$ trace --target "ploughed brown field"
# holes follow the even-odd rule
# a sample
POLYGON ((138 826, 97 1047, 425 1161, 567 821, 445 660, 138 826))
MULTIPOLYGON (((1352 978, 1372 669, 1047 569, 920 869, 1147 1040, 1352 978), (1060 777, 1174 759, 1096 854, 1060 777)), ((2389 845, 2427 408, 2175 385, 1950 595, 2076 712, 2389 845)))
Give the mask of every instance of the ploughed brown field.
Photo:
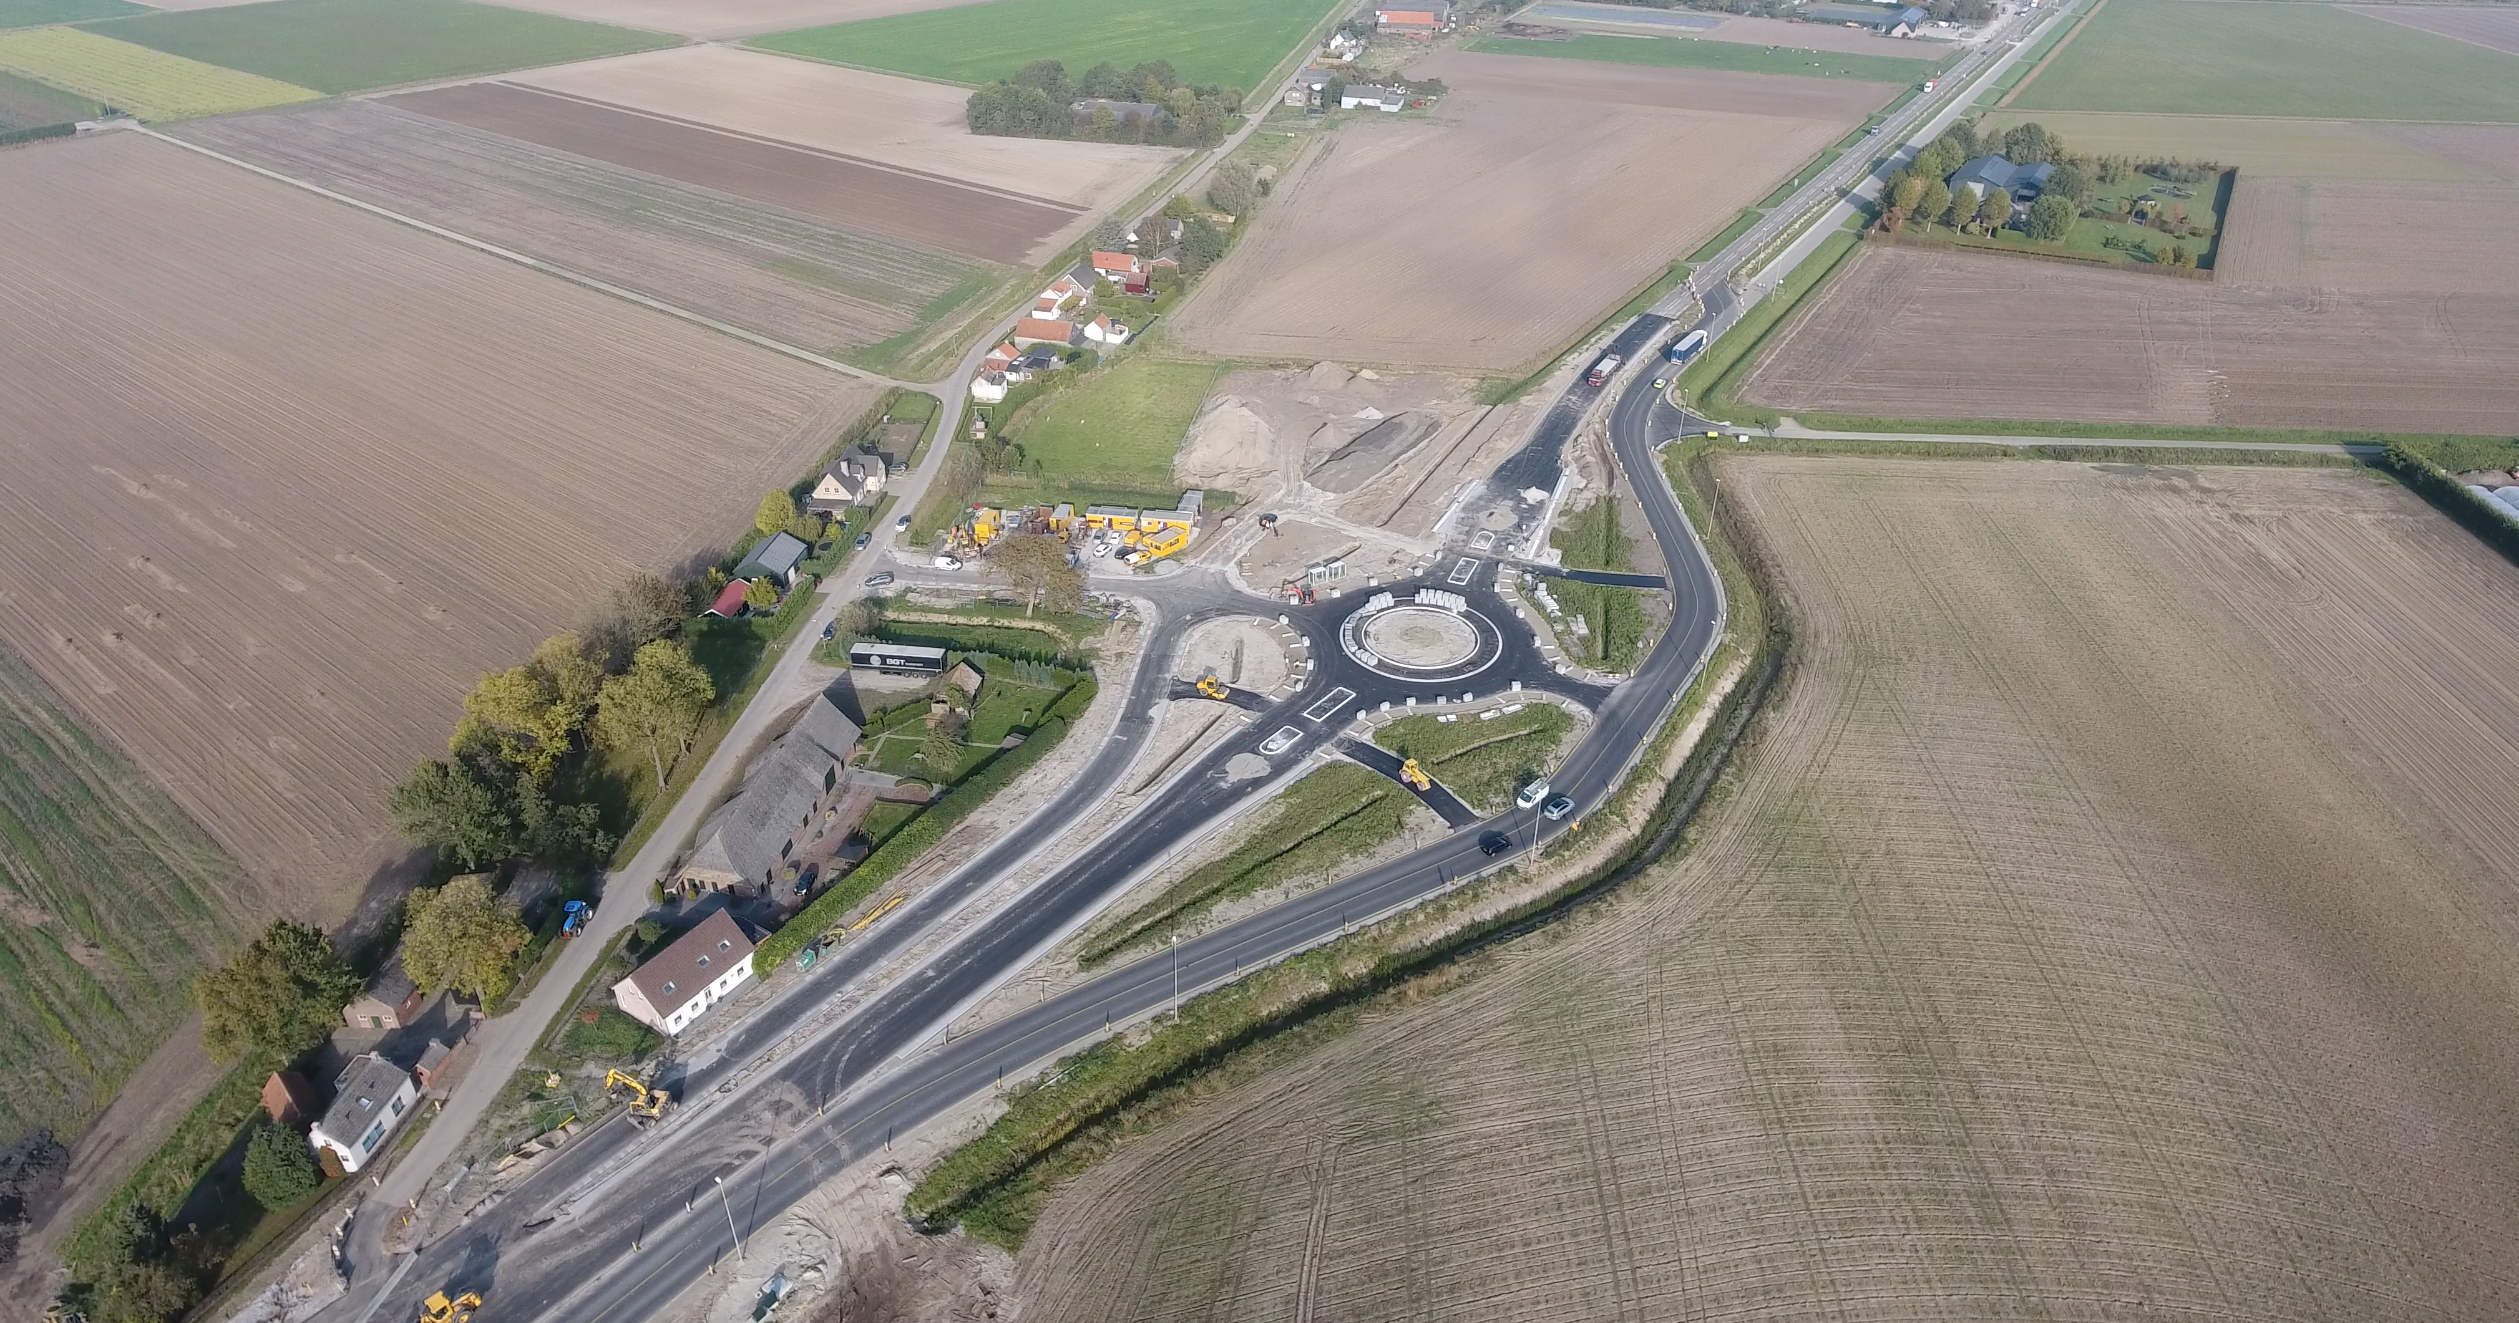
POLYGON ((678 564, 741 528, 763 491, 788 484, 868 402, 871 388, 136 134, 118 133, 0 153, 0 228, 11 244, 0 287, 0 539, 0 639, 192 814, 292 913, 338 918, 377 865, 399 856, 382 799, 417 759, 442 751, 463 694, 484 670, 513 664, 630 570, 678 564))
POLYGON ((180 136, 256 164, 807 348, 835 351, 872 344, 915 326, 927 307, 981 267, 970 260, 706 190, 695 189, 369 101, 323 102, 299 112, 218 117, 179 125, 180 136))
POLYGON ((1096 212, 1122 204, 1145 188, 1184 155, 1175 148, 981 135, 970 131, 966 118, 968 89, 712 43, 514 74, 508 81, 644 113, 676 119, 1086 209, 1067 226, 1041 240, 1025 260, 1038 264, 1082 234, 1096 212))
POLYGON ((2519 13, 2501 8, 2474 6, 2446 6, 2438 7, 2383 5, 2354 10, 2371 17, 2506 52, 2519 53, 2519 13))
POLYGON ((1861 82, 1443 52, 1410 66, 1412 78, 1439 78, 1452 89, 1425 120, 1351 115, 1259 210, 1254 230, 1175 315, 1172 334, 1185 345, 1217 355, 1264 360, 1342 360, 1502 371, 1527 365, 1558 348, 1729 222, 1898 90, 1861 82))
MULTIPOLYGON (((1739 389, 1742 398, 1771 408, 1899 419, 2006 419, 2504 434, 2519 411, 2519 292, 2480 255, 2467 292, 2445 292, 2455 267, 2392 266, 2376 252, 2341 249, 2306 258, 2278 230, 2251 234, 2248 228, 2274 211, 2260 201, 2251 220, 2244 198, 2222 251, 2227 279, 2209 283, 1972 252, 1883 247, 1863 251, 1786 324, 1739 389), (2313 278, 2317 270, 2347 270, 2394 287, 2344 288, 2254 283, 2251 272, 2282 280, 2313 278)), ((2478 239, 2512 230, 2506 215, 2467 212, 2462 233, 2478 239)))
POLYGON ((1392 1011, 1122 1149, 1052 1199, 1018 1266, 1025 1319, 1924 1319, 2499 1320, 2519 1316, 2519 883, 2506 826, 2519 812, 2518 570, 2403 491, 2349 471, 2132 469, 1994 462, 1749 458, 1723 464, 1723 485, 1767 548, 1795 634, 1793 669, 1689 852, 1548 934, 1510 944, 1469 984, 1392 1011))
POLYGON ((1042 239, 1070 226, 1085 210, 1072 204, 957 180, 937 174, 788 143, 508 82, 483 82, 437 88, 385 98, 388 105, 851 226, 992 261, 1020 263, 1042 239))

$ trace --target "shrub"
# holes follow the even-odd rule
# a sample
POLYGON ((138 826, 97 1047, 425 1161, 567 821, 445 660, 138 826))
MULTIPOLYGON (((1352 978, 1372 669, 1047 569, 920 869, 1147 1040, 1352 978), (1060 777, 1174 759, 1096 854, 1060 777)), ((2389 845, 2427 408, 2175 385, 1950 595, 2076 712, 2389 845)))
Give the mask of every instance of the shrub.
POLYGON ((290 1128, 267 1124, 257 1129, 249 1143, 243 1166, 242 1179, 247 1192, 266 1209, 275 1211, 293 1206, 320 1187, 323 1180, 307 1141, 290 1128))

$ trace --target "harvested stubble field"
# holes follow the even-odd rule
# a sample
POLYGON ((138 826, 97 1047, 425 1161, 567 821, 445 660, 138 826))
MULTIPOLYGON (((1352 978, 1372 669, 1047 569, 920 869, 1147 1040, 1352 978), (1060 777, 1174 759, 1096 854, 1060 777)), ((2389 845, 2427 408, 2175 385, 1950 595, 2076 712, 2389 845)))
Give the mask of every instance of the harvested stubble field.
MULTIPOLYGON (((1124 202, 1149 185, 1183 155, 1172 148, 977 135, 967 128, 965 92, 950 86, 719 45, 703 45, 519 74, 510 81, 659 116, 792 143, 798 146, 1098 211, 1124 202)), ((1083 231, 1091 218, 1080 215, 1072 228, 1045 239, 1040 261, 1083 231)))
POLYGON ((0 524, 16 534, 0 541, 0 638, 229 849, 286 912, 337 919, 378 865, 398 857, 381 801, 414 761, 441 749, 462 695, 483 670, 511 664, 629 569, 668 566, 721 543, 769 489, 786 485, 870 397, 871 388, 356 211, 134 133, 0 153, 0 224, 14 247, 0 290, 0 524))
POLYGON ((1361 117, 1344 124, 1260 209, 1254 229, 1174 316, 1173 334, 1182 344, 1227 357, 1311 362, 1322 358, 1507 372, 1552 352, 1731 219, 1893 94, 1880 84, 1442 52, 1412 65, 1411 77, 1440 78, 1452 89, 1427 119, 1361 117))
POLYGON ((993 283, 995 270, 964 258, 540 148, 506 137, 399 111, 380 101, 340 101, 288 112, 218 118, 185 125, 179 136, 263 166, 811 349, 833 352, 874 344, 947 312, 993 283))
POLYGON ((175 120, 316 99, 320 94, 312 90, 170 54, 74 28, 47 27, 0 33, 0 69, 110 105, 147 121, 175 120))
POLYGON ((2420 7, 2388 5, 2354 9, 2356 13, 2508 53, 2519 54, 2519 13, 2505 8, 2475 6, 2420 7))
POLYGON ((2519 922, 2504 824, 2519 810, 2519 680, 2514 568, 2404 492, 2350 472, 2125 470, 2034 463, 1768 459, 1726 464, 1723 482, 1765 540, 1795 626, 1795 669, 1691 852, 1545 937, 1511 944, 1468 986, 1370 1016, 1349 1034, 1127 1146, 1050 1201, 1019 1266, 1026 1319, 1549 1318, 2500 1320, 2519 1307, 2519 922))
POLYGON ((2480 140, 2519 143, 2519 130, 2489 125, 2429 125, 2372 121, 2005 110, 1988 118, 1995 130, 2035 121, 2063 138, 2077 152, 2138 158, 2208 160, 2240 169, 2243 179, 2252 174, 2454 181, 2498 175, 2466 162, 2480 140))
POLYGON ((2298 288, 2409 293, 2519 295, 2519 184, 2492 182, 2424 182, 2338 178, 2292 178, 2242 175, 2231 200, 2234 221, 2224 242, 2217 278, 2236 287, 2298 288))
POLYGON ((1883 56, 1931 63, 1950 53, 1952 47, 1942 42, 1889 38, 1874 30, 1851 29, 1820 22, 1790 22, 1778 19, 1697 11, 1643 9, 1592 0, 1558 0, 1534 6, 1513 16, 1521 22, 1544 25, 1570 24, 1578 29, 1601 28, 1693 37, 1736 44, 1883 56))
POLYGON ((1021 264, 1044 240, 1077 222, 1083 207, 891 165, 502 81, 461 84, 386 97, 393 107, 677 181, 985 260, 1021 264))
MULTIPOLYGON (((2519 402, 2519 293, 2426 292, 2413 265, 2391 274, 2383 260, 2351 265, 2389 278, 2394 288, 2359 289, 2247 285, 2238 273, 2265 271, 2274 261, 2243 226, 2224 241, 2235 279, 2221 283, 2061 265, 1992 254, 1870 246, 1784 323, 1738 391, 1741 400, 1782 411, 1930 420, 2008 419, 2507 435, 2519 402)), ((2466 234, 2487 239, 2508 222, 2468 216, 2466 234)))

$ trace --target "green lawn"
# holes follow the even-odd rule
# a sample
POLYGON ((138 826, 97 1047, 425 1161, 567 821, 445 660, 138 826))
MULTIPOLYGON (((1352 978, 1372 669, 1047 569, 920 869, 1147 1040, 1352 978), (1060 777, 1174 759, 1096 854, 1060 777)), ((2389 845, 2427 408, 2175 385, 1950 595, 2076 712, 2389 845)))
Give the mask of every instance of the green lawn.
POLYGON ((1041 401, 1008 428, 1024 455, 1024 477, 1053 491, 1066 485, 1158 493, 1172 488, 1172 459, 1211 384, 1224 368, 1219 363, 1164 360, 1134 354, 1041 401))
POLYGON ((2519 57, 2403 27, 2331 5, 2239 0, 2109 0, 2045 71, 2018 92, 2013 108, 2394 120, 2519 122, 2519 57))
POLYGON ((1376 744, 1401 756, 1418 758, 1427 771, 1471 806, 1487 813, 1501 812, 1524 783, 1548 770, 1574 720, 1563 709, 1546 702, 1531 702, 1518 711, 1488 721, 1469 717, 1449 723, 1434 715, 1405 718, 1382 728, 1373 737, 1376 744))
POLYGON ((974 86, 1005 77, 1033 59, 1058 58, 1074 76, 1105 60, 1123 68, 1164 59, 1187 81, 1253 90, 1329 11, 1320 0, 1247 0, 1234 4, 1184 4, 1174 0, 996 0, 988 3, 873 19, 757 38, 751 45, 838 63, 903 73, 974 86))
POLYGON ((2081 217, 2062 242, 2033 243, 2021 229, 2004 229, 1990 236, 1960 234, 1939 225, 1909 228, 1963 246, 2014 252, 2048 252, 2124 265, 2149 265, 2169 262, 2171 245, 2183 246, 2208 270, 2216 257, 2221 218, 2219 209, 2228 175, 2192 184, 2175 184, 2135 172, 2128 180, 2098 186, 2095 206, 2114 215, 2121 204, 2146 200, 2166 213, 2182 207, 2187 218, 2214 231, 2210 237, 2174 236, 2145 224, 2094 216, 2081 217))
POLYGON ((1622 37, 1583 33, 1570 41, 1488 37, 1474 38, 1465 48, 1475 52, 1814 77, 1839 78, 1897 84, 1916 82, 1931 75, 1937 64, 1921 60, 1760 46, 1696 38, 1622 37))
POLYGON ((147 7, 124 0, 0 0, 0 29, 81 21, 150 13, 147 7))
POLYGON ((263 902, 217 845, 119 753, 82 729, 50 689, 12 658, 0 654, 0 893, 7 919, 0 923, 0 1131, 12 1136, 42 1126, 67 1135, 104 1104, 129 1071, 173 1033, 191 1008, 191 978, 247 938, 263 902))
POLYGON ((459 0, 273 0, 263 3, 109 20, 90 25, 97 33, 185 57, 331 93, 346 93, 417 81, 506 71, 677 45, 679 38, 459 0))

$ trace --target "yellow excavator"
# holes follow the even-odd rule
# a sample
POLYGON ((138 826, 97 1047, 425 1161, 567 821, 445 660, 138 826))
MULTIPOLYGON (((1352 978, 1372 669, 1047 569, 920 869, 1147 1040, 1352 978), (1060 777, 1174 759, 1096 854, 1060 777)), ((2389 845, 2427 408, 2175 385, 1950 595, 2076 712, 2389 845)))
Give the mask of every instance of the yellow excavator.
POLYGON ((640 1119, 652 1121, 661 1117, 674 1100, 663 1088, 651 1088, 644 1082, 617 1069, 608 1071, 605 1085, 608 1095, 617 1098, 627 1097, 627 1109, 635 1123, 640 1119))
POLYGON ((482 1305, 484 1298, 477 1292, 465 1292, 450 1299, 443 1290, 430 1294, 420 1310, 419 1323, 468 1323, 474 1311, 482 1305))
POLYGON ((1422 769, 1417 759, 1410 757, 1403 761, 1399 774, 1401 780, 1417 791, 1423 792, 1431 789, 1431 779, 1422 769))
POLYGON ((1207 698, 1219 701, 1229 701, 1228 688, 1213 675, 1206 675, 1199 680, 1196 687, 1199 694, 1207 698))

